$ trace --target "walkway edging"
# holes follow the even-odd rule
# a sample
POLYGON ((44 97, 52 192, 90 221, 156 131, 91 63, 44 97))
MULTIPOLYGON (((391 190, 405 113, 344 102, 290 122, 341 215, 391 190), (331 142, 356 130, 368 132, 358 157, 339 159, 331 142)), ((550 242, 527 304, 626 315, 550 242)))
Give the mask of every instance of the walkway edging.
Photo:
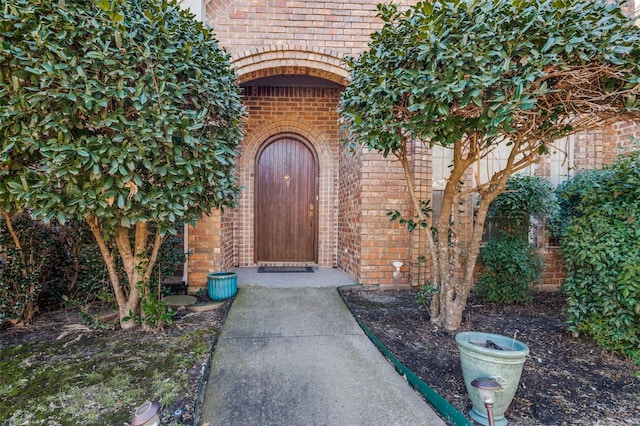
POLYGON ((414 373, 403 364, 394 356, 353 311, 349 305, 345 300, 341 290, 351 288, 362 288, 362 285, 349 285, 336 288, 340 296, 356 321, 370 340, 387 359, 389 359, 399 373, 404 376, 410 385, 416 389, 437 412, 450 424, 456 426, 473 426, 475 425, 445 399, 431 388, 414 373))

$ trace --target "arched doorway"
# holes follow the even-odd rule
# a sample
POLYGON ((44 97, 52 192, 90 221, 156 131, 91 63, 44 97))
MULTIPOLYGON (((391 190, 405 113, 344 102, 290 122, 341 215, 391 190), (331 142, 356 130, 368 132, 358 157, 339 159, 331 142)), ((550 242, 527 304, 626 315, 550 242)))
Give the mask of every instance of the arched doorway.
POLYGON ((316 152, 310 143, 297 134, 278 134, 266 140, 257 153, 255 165, 255 260, 259 263, 273 262, 282 263, 292 262, 317 263, 318 259, 317 237, 318 233, 318 162, 316 152))

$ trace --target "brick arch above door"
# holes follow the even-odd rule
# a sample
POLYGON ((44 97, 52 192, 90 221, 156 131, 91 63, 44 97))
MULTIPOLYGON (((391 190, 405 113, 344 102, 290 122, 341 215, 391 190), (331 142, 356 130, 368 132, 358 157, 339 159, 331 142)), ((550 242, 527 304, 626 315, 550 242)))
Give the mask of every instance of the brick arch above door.
POLYGON ((236 243, 238 257, 237 262, 240 266, 250 266, 255 264, 254 251, 255 223, 254 219, 255 195, 254 191, 255 179, 254 173, 256 162, 256 157, 261 146, 273 136, 286 133, 299 135, 310 143, 317 153, 319 170, 318 217, 319 221, 318 238, 318 266, 334 266, 337 228, 337 219, 335 205, 338 201, 335 197, 337 190, 337 160, 332 152, 331 145, 318 130, 301 123, 282 121, 277 121, 250 135, 243 141, 241 154, 238 163, 238 180, 243 191, 235 213, 236 243))
POLYGON ((242 84, 255 79, 280 75, 303 75, 320 78, 345 86, 349 83, 349 73, 338 52, 325 49, 308 50, 301 46, 293 45, 278 45, 257 48, 239 54, 235 54, 231 64, 235 69, 238 76, 238 83, 242 84))

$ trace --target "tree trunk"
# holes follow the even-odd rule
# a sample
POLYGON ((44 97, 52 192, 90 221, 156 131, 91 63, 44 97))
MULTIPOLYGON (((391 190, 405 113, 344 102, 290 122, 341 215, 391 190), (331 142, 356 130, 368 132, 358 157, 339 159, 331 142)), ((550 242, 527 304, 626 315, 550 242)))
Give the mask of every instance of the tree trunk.
POLYGON ((133 251, 130 242, 129 229, 120 227, 116 228, 115 237, 116 245, 124 266, 127 282, 121 283, 117 270, 114 255, 107 244, 97 218, 88 216, 87 222, 97 242, 106 265, 118 308, 121 329, 128 330, 137 327, 136 318, 140 316, 140 289, 145 287, 145 276, 150 263, 147 259, 146 252, 146 245, 148 233, 146 222, 138 222, 133 251))
MULTIPOLYGON (((488 183, 467 186, 463 193, 463 181, 467 181, 468 173, 472 165, 479 165, 478 161, 488 156, 482 135, 472 134, 459 143, 454 144, 453 149, 454 156, 451 172, 446 184, 443 196, 441 214, 434 226, 436 230, 435 239, 431 233, 427 233, 427 246, 425 251, 431 254, 432 284, 436 291, 431 300, 429 313, 432 322, 448 331, 457 331, 460 327, 464 310, 470 293, 475 283, 475 265, 479 254, 484 224, 490 203, 505 189, 507 178, 516 171, 532 163, 535 158, 532 154, 525 155, 521 149, 522 139, 515 139, 505 168, 493 175, 488 183), (461 200, 475 191, 480 195, 480 201, 471 226, 471 232, 465 232, 463 219, 460 215, 461 200), (520 159, 516 158, 520 155, 524 156, 520 159)), ((420 202, 415 191, 413 175, 409 161, 407 137, 400 135, 402 140, 401 148, 394 153, 402 164, 409 193, 415 213, 419 220, 424 221, 428 219, 422 211, 420 202)), ((480 182, 479 175, 475 179, 480 182)))
MULTIPOLYGON (((147 293, 150 287, 151 279, 151 274, 156 263, 159 251, 164 239, 163 238, 160 233, 156 230, 153 244, 151 254, 148 261, 144 275, 144 282, 146 283, 147 293)), ((144 329, 149 331, 160 328, 163 324, 155 324, 153 328, 147 319, 145 312, 141 312, 142 321, 144 329)), ((158 283, 158 292, 157 297, 160 297, 161 285, 162 284, 158 283)))
POLYGON ((0 209, 0 215, 4 218, 7 229, 9 233, 19 254, 22 266, 21 274, 23 278, 27 278, 30 274, 31 271, 29 269, 30 264, 28 263, 25 252, 22 246, 20 239, 14 229, 11 216, 8 212, 3 209, 0 209))
POLYGON ((437 260, 434 265, 434 282, 438 283, 438 293, 433 296, 431 306, 431 322, 449 331, 457 330, 460 326, 464 306, 460 307, 461 302, 466 300, 470 288, 465 288, 462 282, 462 262, 466 259, 464 242, 459 240, 462 233, 460 229, 461 225, 459 214, 461 195, 460 183, 468 168, 473 162, 469 156, 464 156, 460 147, 454 147, 454 161, 450 176, 446 183, 443 195, 441 213, 436 225, 436 252, 437 260))

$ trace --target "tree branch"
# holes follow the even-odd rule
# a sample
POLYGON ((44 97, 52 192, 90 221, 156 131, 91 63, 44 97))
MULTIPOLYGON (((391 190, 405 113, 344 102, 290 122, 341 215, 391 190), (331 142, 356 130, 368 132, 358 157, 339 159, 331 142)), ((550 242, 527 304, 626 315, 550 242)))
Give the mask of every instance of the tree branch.
POLYGON ((102 232, 99 226, 99 222, 97 218, 92 216, 87 216, 86 221, 97 243, 106 265, 112 287, 119 307, 121 308, 126 305, 127 297, 121 286, 113 256, 106 243, 103 237, 102 232))

